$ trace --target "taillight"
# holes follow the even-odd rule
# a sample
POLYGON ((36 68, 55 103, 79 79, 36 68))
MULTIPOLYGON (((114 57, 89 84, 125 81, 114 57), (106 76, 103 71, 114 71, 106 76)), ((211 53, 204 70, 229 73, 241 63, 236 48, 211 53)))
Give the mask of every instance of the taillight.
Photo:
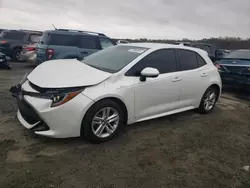
POLYGON ((5 44, 9 42, 5 40, 1 40, 3 41, 0 41, 0 44, 5 44))
POLYGON ((34 47, 25 47, 24 49, 27 51, 35 51, 37 49, 34 47))
POLYGON ((52 58, 54 55, 54 49, 47 49, 47 58, 48 60, 52 58))
POLYGON ((219 69, 221 68, 220 64, 215 64, 215 66, 218 70, 219 69))

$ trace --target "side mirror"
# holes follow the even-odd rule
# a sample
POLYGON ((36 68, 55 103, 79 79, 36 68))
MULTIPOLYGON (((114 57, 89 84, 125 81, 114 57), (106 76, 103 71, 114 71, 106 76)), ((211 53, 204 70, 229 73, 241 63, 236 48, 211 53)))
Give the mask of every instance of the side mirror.
POLYGON ((159 73, 160 74, 158 70, 154 68, 148 67, 147 67, 143 69, 140 74, 141 75, 140 77, 140 81, 146 81, 147 76, 149 78, 153 78, 158 77, 159 73))

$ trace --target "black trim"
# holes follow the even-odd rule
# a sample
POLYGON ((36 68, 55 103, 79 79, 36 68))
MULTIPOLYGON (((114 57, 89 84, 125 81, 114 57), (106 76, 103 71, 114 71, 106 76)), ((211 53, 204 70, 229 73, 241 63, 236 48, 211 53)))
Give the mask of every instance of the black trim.
POLYGON ((40 121, 42 121, 41 119, 36 112, 23 98, 22 94, 16 97, 17 101, 18 108, 20 112, 20 113, 26 122, 30 124, 34 124, 40 121))
POLYGON ((50 130, 49 126, 44 122, 42 121, 35 126, 30 129, 30 130, 38 132, 39 131, 45 131, 50 130))

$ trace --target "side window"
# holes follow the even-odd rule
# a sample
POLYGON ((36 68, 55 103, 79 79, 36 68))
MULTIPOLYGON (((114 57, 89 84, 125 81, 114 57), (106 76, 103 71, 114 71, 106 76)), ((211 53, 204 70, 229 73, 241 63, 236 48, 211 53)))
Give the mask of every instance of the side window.
POLYGON ((58 34, 52 33, 50 39, 51 37, 50 44, 51 45, 66 46, 76 46, 77 44, 76 37, 72 35, 64 34, 58 34))
POLYGON ((197 64, 196 53, 191 51, 179 49, 179 53, 180 65, 180 69, 181 71, 190 70, 198 68, 197 64))
POLYGON ((198 65, 198 67, 201 67, 207 64, 203 58, 198 54, 196 54, 198 65))
POLYGON ((100 44, 102 49, 104 49, 114 45, 114 44, 110 39, 106 38, 99 38, 100 44))
POLYGON ((132 67, 126 74, 126 76, 139 76, 141 71, 145 68, 148 67, 157 68, 160 73, 160 74, 173 72, 177 70, 177 63, 175 53, 175 51, 171 49, 162 49, 164 50, 159 50, 151 53, 145 57, 132 67))
POLYGON ((89 49, 98 49, 96 43, 97 45, 96 40, 96 38, 92 37, 82 36, 80 38, 80 46, 79 46, 80 48, 89 49))

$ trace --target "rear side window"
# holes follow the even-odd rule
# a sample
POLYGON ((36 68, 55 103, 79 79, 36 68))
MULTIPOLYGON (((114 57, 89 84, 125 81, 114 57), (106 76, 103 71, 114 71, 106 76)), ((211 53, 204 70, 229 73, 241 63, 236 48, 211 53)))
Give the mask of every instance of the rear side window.
POLYGON ((80 45, 79 43, 79 48, 90 49, 98 49, 97 46, 97 39, 95 37, 79 36, 80 37, 79 39, 80 45))
POLYGON ((187 50, 183 50, 179 49, 179 54, 180 66, 180 70, 182 71, 195 69, 199 66, 197 66, 197 62, 196 53, 192 51, 187 50))
POLYGON ((203 58, 198 54, 196 53, 197 60, 198 66, 199 67, 201 67, 207 64, 203 58))
POLYGON ((175 51, 171 49, 165 49, 161 50, 155 51, 145 57, 141 60, 129 70, 126 74, 126 76, 139 76, 141 71, 145 68, 148 67, 157 68, 160 73, 160 74, 173 72, 177 70, 177 63, 175 53, 175 51))
POLYGON ((110 39, 106 38, 99 38, 100 44, 102 49, 104 49, 114 45, 114 41, 113 43, 110 39))
POLYGON ((15 40, 22 40, 24 38, 25 34, 24 32, 12 31, 4 31, 0 34, 0 38, 15 40))
POLYGON ((59 34, 51 33, 53 34, 50 34, 49 46, 50 45, 66 46, 77 46, 77 39, 75 35, 59 34))

